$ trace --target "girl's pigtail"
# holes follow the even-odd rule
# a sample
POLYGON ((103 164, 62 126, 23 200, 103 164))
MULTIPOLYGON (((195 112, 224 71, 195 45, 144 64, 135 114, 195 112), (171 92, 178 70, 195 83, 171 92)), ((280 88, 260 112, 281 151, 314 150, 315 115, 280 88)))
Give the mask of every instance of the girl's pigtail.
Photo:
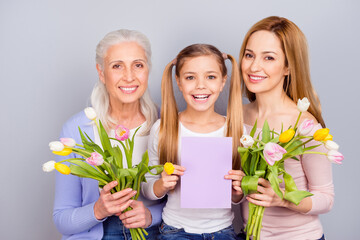
POLYGON ((243 113, 242 102, 241 85, 239 67, 238 69, 237 63, 234 57, 228 54, 227 57, 232 63, 232 70, 230 86, 228 103, 227 110, 227 132, 225 136, 232 137, 233 145, 233 169, 240 169, 240 156, 237 150, 240 145, 240 139, 243 133, 243 113))
POLYGON ((159 136, 159 142, 158 149, 160 157, 160 164, 165 164, 163 163, 169 162, 177 164, 178 138, 178 127, 179 123, 178 118, 178 111, 177 106, 174 95, 172 79, 172 69, 175 64, 173 60, 166 67, 163 74, 161 86, 161 98, 162 102, 161 111, 161 118, 159 136))

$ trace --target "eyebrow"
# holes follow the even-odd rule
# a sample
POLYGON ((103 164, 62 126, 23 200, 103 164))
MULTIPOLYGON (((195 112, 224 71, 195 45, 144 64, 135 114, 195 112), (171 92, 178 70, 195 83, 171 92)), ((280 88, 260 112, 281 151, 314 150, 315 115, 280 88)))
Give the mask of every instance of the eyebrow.
MULTIPOLYGON (((277 56, 277 53, 273 51, 264 51, 261 53, 265 54, 270 53, 276 54, 277 56)), ((254 51, 250 49, 245 49, 245 50, 253 53, 254 51)))
MULTIPOLYGON (((207 74, 211 73, 216 74, 218 74, 218 72, 214 71, 206 71, 207 74)), ((185 72, 182 74, 196 74, 196 72, 185 72)))
MULTIPOLYGON (((116 63, 116 62, 121 63, 125 61, 122 60, 114 60, 110 62, 109 63, 109 64, 116 63)), ((136 59, 131 62, 140 62, 138 61, 146 63, 146 60, 142 59, 136 59)))

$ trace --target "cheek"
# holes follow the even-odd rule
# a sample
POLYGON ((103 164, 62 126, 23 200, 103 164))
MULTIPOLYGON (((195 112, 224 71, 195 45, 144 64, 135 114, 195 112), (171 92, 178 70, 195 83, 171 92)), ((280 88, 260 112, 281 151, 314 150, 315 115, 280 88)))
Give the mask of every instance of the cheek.
POLYGON ((137 73, 137 78, 142 84, 147 85, 148 81, 148 75, 149 75, 148 71, 143 71, 145 72, 141 72, 137 73))

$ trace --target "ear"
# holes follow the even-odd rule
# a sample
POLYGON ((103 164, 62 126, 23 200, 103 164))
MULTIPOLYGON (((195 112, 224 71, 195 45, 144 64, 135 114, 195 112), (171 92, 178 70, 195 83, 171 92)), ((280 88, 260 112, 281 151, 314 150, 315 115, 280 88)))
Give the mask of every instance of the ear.
POLYGON ((175 78, 179 89, 182 93, 182 87, 181 86, 179 77, 175 75, 175 78))
POLYGON ((222 85, 220 91, 220 93, 223 89, 226 83, 227 79, 227 75, 226 74, 223 78, 222 85))
POLYGON ((98 72, 99 78, 102 83, 105 84, 105 79, 104 74, 100 65, 98 64, 96 64, 96 68, 98 72))
POLYGON ((290 74, 290 68, 289 67, 285 67, 284 71, 285 69, 285 71, 284 75, 287 76, 290 74))

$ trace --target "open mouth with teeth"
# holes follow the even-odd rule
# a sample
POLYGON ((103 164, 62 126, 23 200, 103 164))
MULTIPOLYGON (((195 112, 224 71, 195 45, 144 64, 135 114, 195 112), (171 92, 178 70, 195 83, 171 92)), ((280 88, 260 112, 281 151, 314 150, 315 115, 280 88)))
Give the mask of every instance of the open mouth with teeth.
POLYGON ((202 94, 200 95, 192 95, 192 96, 194 100, 199 102, 203 102, 207 101, 210 96, 210 94, 202 94))
POLYGON ((124 93, 129 94, 135 92, 138 87, 139 86, 125 86, 127 87, 123 86, 125 87, 120 86, 119 89, 124 93))
POLYGON ((262 76, 259 76, 249 75, 249 79, 251 81, 249 82, 256 83, 260 82, 266 78, 267 77, 262 76))

